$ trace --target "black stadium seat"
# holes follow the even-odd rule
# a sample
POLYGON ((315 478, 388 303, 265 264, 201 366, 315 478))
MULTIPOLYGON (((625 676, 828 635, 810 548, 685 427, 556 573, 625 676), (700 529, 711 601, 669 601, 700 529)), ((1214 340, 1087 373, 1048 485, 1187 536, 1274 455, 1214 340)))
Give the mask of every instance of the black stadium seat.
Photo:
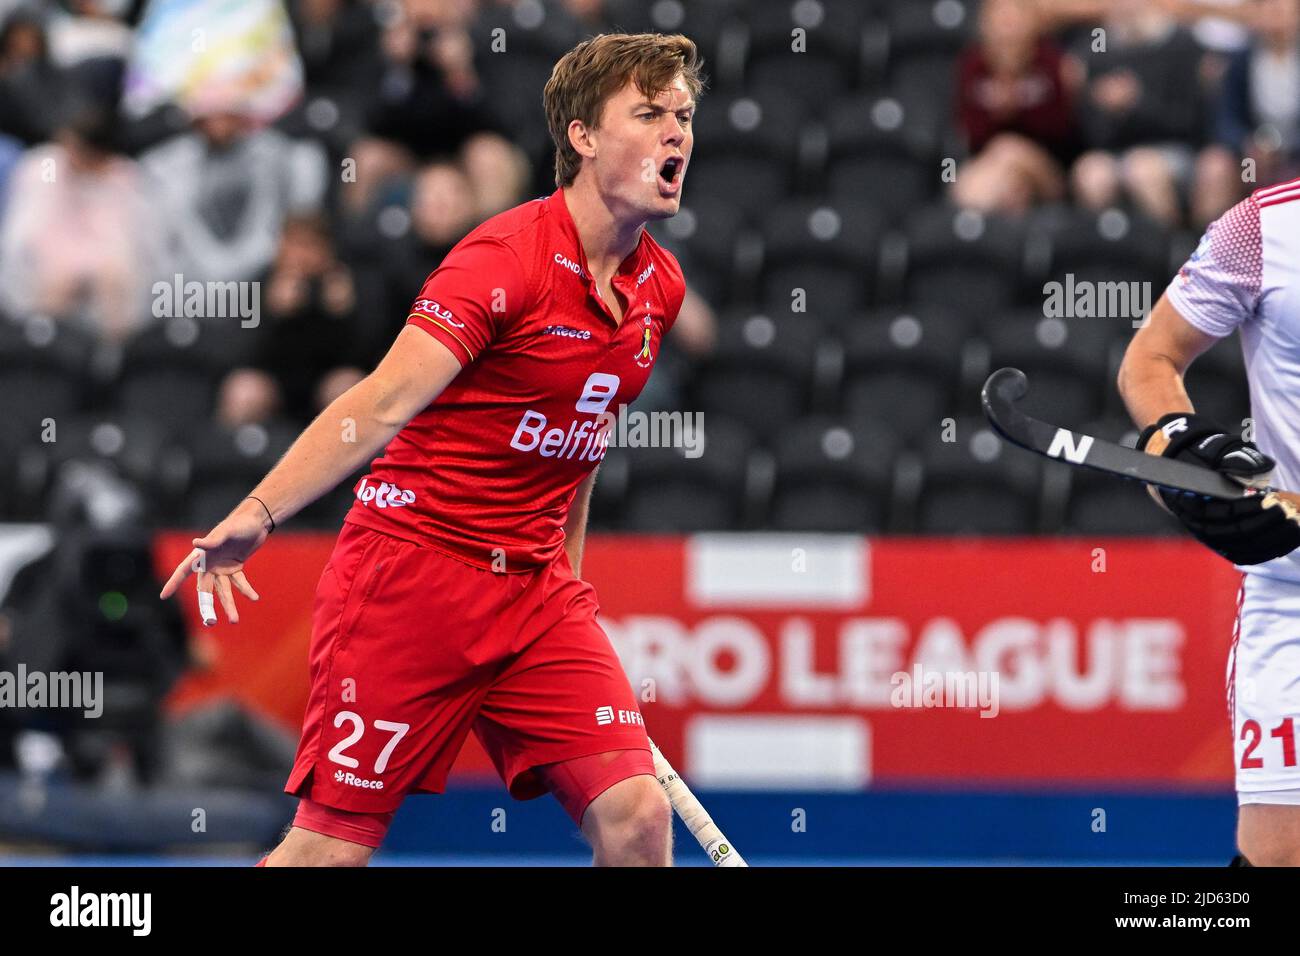
POLYGON ((695 127, 695 148, 686 182, 686 191, 728 203, 748 216, 758 213, 769 207, 777 197, 785 196, 795 180, 800 144, 800 130, 791 126, 791 117, 803 115, 799 101, 786 92, 771 90, 734 97, 723 96, 711 97, 706 108, 701 108, 695 127))
POLYGON ((868 202, 881 213, 897 221, 932 201, 938 187, 938 130, 933 116, 910 106, 894 94, 882 93, 841 98, 827 111, 826 126, 827 144, 826 193, 834 200, 868 202))
POLYGON ((989 350, 988 372, 1006 365, 1021 369, 1029 377, 1030 391, 1024 402, 1025 411, 1037 417, 1068 427, 1096 417, 1114 406, 1117 395, 1115 381, 1116 357, 1112 352, 1113 336, 1110 321, 1101 319, 1045 317, 1018 313, 1000 321, 990 320, 981 324, 989 350))
POLYGON ((931 306, 950 309, 972 317, 1004 311, 1013 305, 1017 298, 1024 257, 1024 232, 1018 224, 1008 219, 938 204, 910 215, 904 227, 907 244, 906 270, 903 279, 903 302, 910 306, 931 306))
POLYGON ((877 533, 888 529, 898 444, 891 430, 876 422, 844 422, 822 416, 797 421, 782 431, 774 447, 775 471, 768 524, 779 530, 801 531, 877 533))
POLYGON ((842 312, 859 310, 867 304, 876 274, 882 226, 869 208, 850 209, 819 200, 791 200, 777 206, 767 214, 763 222, 764 256, 762 272, 762 301, 775 308, 781 303, 788 309, 797 290, 802 290, 803 307, 812 311, 842 312))
POLYGON ((964 534, 1029 534, 1041 530, 1041 495, 1042 469, 1036 455, 1004 444, 981 418, 956 419, 948 435, 938 422, 919 448, 922 472, 914 512, 915 530, 924 533, 964 534))
POLYGON ((715 351, 696 375, 694 391, 695 408, 733 419, 760 433, 767 433, 808 410, 811 398, 821 330, 805 316, 753 314, 720 322, 715 351))
POLYGON ((843 411, 851 422, 878 421, 906 440, 935 426, 941 419, 956 412, 956 394, 961 382, 965 330, 960 322, 941 312, 901 312, 877 315, 846 331, 844 342, 843 411))
POLYGON ((67 324, 40 318, 20 323, 0 322, 0 393, 5 407, 0 418, 0 449, 12 449, 41 440, 41 432, 47 420, 61 421, 85 406, 92 399, 91 377, 94 343, 87 335, 67 324))
POLYGON ((637 447, 622 449, 628 467, 627 500, 617 525, 628 530, 691 532, 705 530, 729 530, 741 527, 747 517, 748 504, 746 494, 749 458, 753 443, 746 428, 717 415, 705 411, 703 419, 702 442, 691 449, 680 447, 637 447))

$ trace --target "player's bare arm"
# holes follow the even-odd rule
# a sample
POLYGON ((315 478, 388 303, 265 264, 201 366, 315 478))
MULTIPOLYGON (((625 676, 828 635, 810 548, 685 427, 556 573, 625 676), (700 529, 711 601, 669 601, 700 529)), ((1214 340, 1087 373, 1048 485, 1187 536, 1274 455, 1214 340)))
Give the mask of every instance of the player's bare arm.
POLYGON ((1118 375, 1118 388, 1133 421, 1141 430, 1169 412, 1193 412, 1194 408, 1184 385, 1184 375, 1194 360, 1217 342, 1216 338, 1195 328, 1180 315, 1163 294, 1152 310, 1147 321, 1134 336, 1127 349, 1118 375))
POLYGON ((162 589, 161 598, 168 599, 191 573, 199 573, 199 594, 215 594, 231 624, 239 621, 233 593, 235 589, 252 601, 258 599, 242 568, 274 528, 319 498, 377 454, 417 413, 429 405, 462 368, 457 358, 439 341, 409 326, 400 333, 392 347, 373 372, 334 401, 305 429, 280 461, 235 509, 206 535, 193 540, 195 549, 178 565, 162 589), (343 423, 349 424, 349 441, 342 441, 343 423))

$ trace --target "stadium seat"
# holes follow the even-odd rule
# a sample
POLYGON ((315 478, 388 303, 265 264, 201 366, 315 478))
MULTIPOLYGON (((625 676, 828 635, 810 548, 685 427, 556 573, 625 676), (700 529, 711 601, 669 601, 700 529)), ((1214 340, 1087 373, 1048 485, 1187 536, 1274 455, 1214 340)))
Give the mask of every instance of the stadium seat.
POLYGON ((750 508, 747 495, 749 460, 753 442, 744 426, 705 411, 703 418, 703 442, 696 457, 689 457, 685 449, 677 447, 638 447, 622 449, 628 470, 626 503, 618 526, 628 530, 685 532, 738 529, 745 524, 750 508))
POLYGON ((957 55, 971 40, 974 33, 975 7, 967 0, 939 0, 934 3, 892 3, 888 5, 887 22, 889 33, 891 60, 910 54, 923 53, 957 55))
POLYGON ((186 508, 177 517, 192 526, 210 526, 225 516, 270 470, 292 443, 299 430, 289 423, 247 424, 231 430, 212 422, 200 422, 184 436, 183 452, 186 457, 186 469, 191 481, 185 492, 186 508))
POLYGON ((82 408, 91 397, 91 375, 95 344, 89 335, 69 325, 41 317, 20 322, 0 322, 0 393, 4 402, 4 414, 0 416, 0 447, 11 448, 40 440, 43 423, 48 419, 59 421, 82 408))
POLYGON ((777 530, 802 531, 877 533, 888 529, 898 444, 891 430, 876 421, 845 422, 826 417, 814 417, 795 422, 782 431, 774 446, 775 471, 767 524, 777 530))
POLYGON ((897 222, 916 209, 927 205, 936 193, 938 132, 930 113, 909 107, 895 95, 885 93, 841 98, 826 113, 826 192, 833 200, 865 202, 897 222))
POLYGON ((714 307, 725 305, 733 297, 738 243, 746 229, 744 218, 736 207, 693 187, 693 170, 688 176, 688 183, 680 211, 676 216, 653 224, 649 227, 653 236, 680 257, 688 283, 699 290, 714 307), (693 268, 687 270, 688 261, 693 268))
POLYGON ((914 530, 923 533, 964 534, 1031 534, 1042 529, 1041 494, 1042 470, 1038 459, 1029 452, 1008 446, 996 436, 982 418, 955 419, 950 430, 938 423, 919 447, 921 470, 919 483, 914 493, 914 530))
MULTIPOLYGON (((872 3, 849 0, 821 0, 815 3, 792 3, 787 0, 750 0, 744 7, 748 55, 746 83, 759 86, 766 80, 779 78, 783 71, 773 65, 801 61, 805 67, 786 75, 788 80, 802 86, 806 95, 823 96, 830 91, 828 86, 819 83, 823 72, 814 63, 833 64, 836 86, 850 86, 858 83, 863 29, 872 16, 872 3), (802 29, 802 53, 793 49, 795 29, 802 29)), ((830 100, 824 98, 819 101, 806 100, 810 106, 818 109, 830 100)))
POLYGON ((882 228, 872 209, 861 206, 851 209, 818 200, 790 200, 775 207, 765 216, 762 229, 764 248, 762 275, 762 301, 772 308, 789 307, 797 294, 808 311, 840 313, 859 310, 866 305, 874 284, 882 228))
POLYGON ((1024 233, 1019 224, 1004 218, 938 204, 910 215, 904 229, 906 244, 905 271, 901 278, 903 302, 910 307, 931 306, 950 309, 970 317, 999 313, 1011 307, 1017 299, 1024 254, 1024 233))
POLYGON ((853 57, 847 57, 847 63, 825 56, 816 56, 790 51, 788 41, 785 48, 751 58, 747 71, 747 89, 755 91, 778 89, 793 91, 800 99, 804 117, 819 116, 829 103, 853 87, 853 57))
POLYGON ((906 443, 952 413, 962 374, 964 331, 959 321, 939 311, 919 312, 877 313, 855 328, 846 330, 844 342, 843 412, 849 422, 882 422, 906 443))
POLYGON ((1005 366, 1019 368, 1029 377, 1030 391, 1024 402, 1025 411, 1044 420, 1069 427, 1091 419, 1114 407, 1116 362, 1109 320, 1084 318, 1065 319, 1017 312, 1000 321, 991 318, 980 325, 988 347, 989 361, 984 374, 1005 366))
POLYGON ((149 326, 126 343, 114 391, 115 405, 125 413, 146 413, 180 433, 211 416, 213 410, 217 377, 222 371, 233 367, 251 351, 258 330, 241 328, 238 319, 214 319, 170 318, 149 326))
POLYGON ((732 24, 738 23, 745 11, 745 4, 740 0, 690 0, 686 2, 647 3, 642 0, 603 0, 604 14, 608 21, 626 32, 684 33, 695 43, 705 61, 705 70, 709 75, 711 83, 718 81, 719 49, 725 29, 732 24))
MULTIPOLYGON (((1131 320, 1140 318, 1146 311, 1135 306, 1149 295, 1149 304, 1154 305, 1177 267, 1171 264, 1171 237, 1162 227, 1136 214, 1115 208, 1101 213, 1050 208, 1035 214, 1030 227, 1031 247, 1047 258, 1045 278, 1034 276, 1034 295, 1044 295, 1043 282, 1058 281, 1067 292, 1066 276, 1073 276, 1073 288, 1082 291, 1084 282, 1094 284, 1095 303, 1105 311, 1124 311, 1123 315, 1109 315, 1120 329, 1132 330, 1131 320), (1117 288, 1116 283, 1148 283, 1148 288, 1131 290, 1117 288), (1110 290, 1125 292, 1123 297, 1113 296, 1110 290)), ((1076 310, 1086 304, 1081 294, 1063 296, 1071 308, 1076 310)))
POLYGON ((888 81, 893 88, 904 92, 908 102, 923 102, 945 116, 950 115, 957 82, 957 59, 963 48, 970 42, 974 32, 975 4, 964 0, 938 0, 938 2, 891 4, 888 15, 887 26, 889 42, 887 71, 888 81))
POLYGON ((755 314, 733 317, 720 323, 715 351, 695 376, 694 397, 695 407, 740 422, 760 434, 768 434, 774 428, 805 413, 810 403, 821 332, 819 327, 804 315, 755 314))
POLYGON ((57 424, 57 441, 30 446, 26 492, 34 498, 44 495, 68 466, 78 464, 106 467, 116 476, 135 486, 146 502, 145 516, 150 521, 161 522, 172 512, 172 505, 183 490, 187 476, 186 461, 172 443, 168 428, 147 411, 131 414, 108 413, 81 413, 57 424))
POLYGON ((802 132, 791 127, 790 117, 803 115, 799 101, 784 91, 768 91, 732 97, 720 96, 709 101, 707 109, 702 109, 695 127, 695 150, 686 181, 686 191, 727 203, 751 216, 766 209, 775 198, 786 195, 795 179, 802 132))

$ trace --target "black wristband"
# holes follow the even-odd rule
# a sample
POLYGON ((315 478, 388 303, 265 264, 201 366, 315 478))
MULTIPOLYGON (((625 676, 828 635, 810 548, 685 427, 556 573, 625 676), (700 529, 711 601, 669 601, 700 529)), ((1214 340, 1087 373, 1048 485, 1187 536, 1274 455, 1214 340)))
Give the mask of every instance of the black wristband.
POLYGON ((267 534, 275 532, 276 526, 269 507, 259 498, 255 496, 248 495, 245 500, 251 499, 259 502, 266 512, 271 526, 267 534))

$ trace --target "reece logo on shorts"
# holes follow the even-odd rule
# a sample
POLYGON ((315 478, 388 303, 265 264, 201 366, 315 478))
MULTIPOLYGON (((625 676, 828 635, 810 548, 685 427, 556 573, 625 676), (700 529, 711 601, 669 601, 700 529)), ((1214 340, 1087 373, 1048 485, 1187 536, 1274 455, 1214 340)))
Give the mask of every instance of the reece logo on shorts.
POLYGON ((384 789, 384 784, 382 780, 373 780, 359 777, 353 773, 337 770, 334 775, 335 781, 349 786, 358 788, 380 790, 384 789))
POLYGON ((363 478, 356 491, 356 498, 368 507, 372 501, 377 508, 399 508, 413 503, 416 497, 414 492, 400 489, 387 482, 381 482, 377 486, 369 484, 370 478, 363 478))

